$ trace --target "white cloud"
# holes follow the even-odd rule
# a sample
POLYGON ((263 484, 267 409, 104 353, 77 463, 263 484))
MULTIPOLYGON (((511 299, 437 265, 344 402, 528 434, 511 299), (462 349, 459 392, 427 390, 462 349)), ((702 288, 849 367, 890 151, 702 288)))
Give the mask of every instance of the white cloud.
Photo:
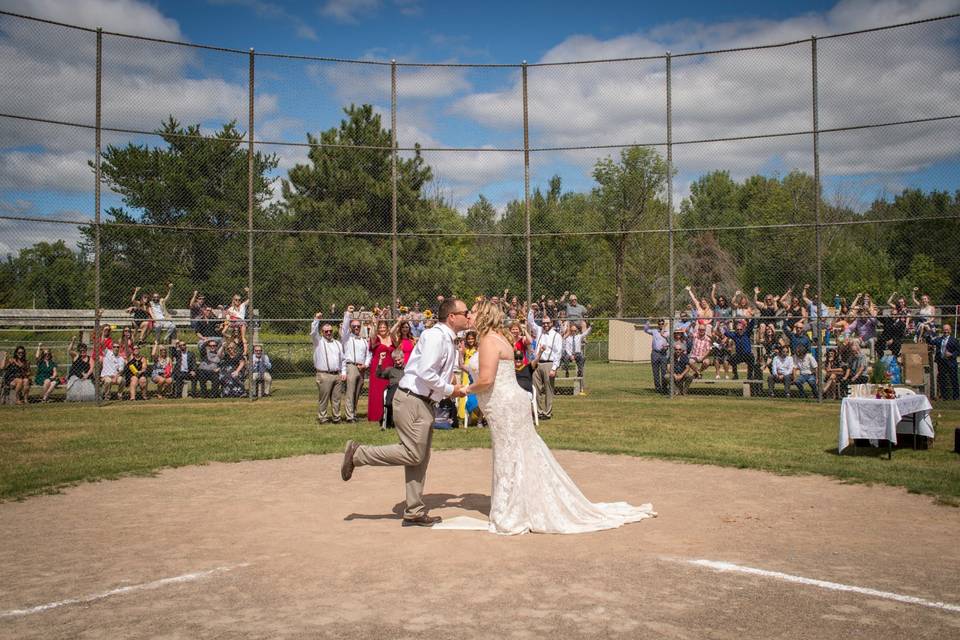
POLYGON ((176 21, 166 17, 150 4, 136 0, 73 0, 66 2, 59 0, 5 0, 3 9, 10 11, 90 28, 102 27, 107 30, 166 39, 182 39, 182 34, 176 21))
POLYGON ((60 191, 93 191, 94 179, 92 170, 87 163, 93 159, 93 152, 76 151, 68 153, 33 153, 17 151, 0 154, 0 188, 15 190, 33 190, 48 189, 60 191))
MULTIPOLYGON (((30 247, 40 242, 53 243, 63 239, 67 247, 76 250, 82 238, 79 227, 74 225, 50 223, 26 222, 0 219, 0 257, 17 254, 22 249, 30 247)), ((55 214, 58 219, 75 219, 85 217, 78 211, 60 211, 55 214)))
MULTIPOLYGON (((247 81, 223 76, 223 66, 206 67, 210 62, 222 63, 225 53, 208 57, 192 49, 104 35, 103 120, 104 127, 153 131, 171 114, 183 124, 201 123, 212 130, 227 120, 236 120, 243 129, 247 120, 247 81)), ((94 123, 95 75, 95 37, 90 33, 0 16, 0 112, 85 124, 94 123)), ((0 118, 0 188, 26 190, 84 191, 93 187, 86 162, 93 157, 94 135, 92 130, 0 118)), ((27 0, 5 3, 5 8, 46 18, 169 39, 184 39, 177 23, 144 2, 129 0, 80 0, 68 3, 27 0)), ((277 96, 263 92, 256 97, 257 115, 269 117, 277 108, 277 96)), ((126 144, 131 135, 104 133, 104 144, 126 144)), ((236 56, 239 69, 246 69, 246 57, 236 56)))
POLYGON ((355 23, 362 14, 374 11, 380 7, 380 0, 327 0, 318 10, 321 15, 342 23, 355 23))
MULTIPOLYGON (((331 88, 340 100, 348 102, 369 103, 379 100, 389 100, 391 95, 391 71, 389 66, 383 65, 349 64, 312 64, 307 69, 308 76, 321 88, 331 88)), ((397 91, 399 100, 408 101, 442 98, 471 90, 466 68, 452 67, 431 67, 427 68, 400 66, 397 72, 397 91)))
MULTIPOLYGON (((819 42, 820 124, 825 127, 960 113, 960 52, 955 45, 960 23, 954 20, 819 42)), ((812 127, 810 44, 706 56, 674 57, 672 73, 673 139, 677 141, 807 130, 812 127)), ((666 79, 664 59, 565 66, 531 67, 527 75, 531 146, 542 147, 664 142, 666 138, 666 79)), ((540 62, 646 56, 681 51, 715 49, 787 41, 946 14, 960 9, 958 0, 900 1, 844 0, 824 14, 808 14, 780 21, 748 20, 706 25, 694 22, 668 24, 647 32, 603 40, 587 35, 573 35, 549 50, 540 62)), ((944 125, 884 128, 882 135, 821 135, 823 165, 835 174, 917 171, 960 153, 960 137, 945 134, 944 125)), ((784 173, 794 168, 812 172, 811 135, 763 140, 674 147, 679 186, 702 171, 724 167, 739 177, 760 171, 784 173)), ((504 90, 471 94, 455 101, 452 112, 498 130, 516 129, 521 95, 519 79, 504 90)), ((533 154, 533 161, 545 164, 556 160, 577 165, 584 175, 602 151, 533 154)))

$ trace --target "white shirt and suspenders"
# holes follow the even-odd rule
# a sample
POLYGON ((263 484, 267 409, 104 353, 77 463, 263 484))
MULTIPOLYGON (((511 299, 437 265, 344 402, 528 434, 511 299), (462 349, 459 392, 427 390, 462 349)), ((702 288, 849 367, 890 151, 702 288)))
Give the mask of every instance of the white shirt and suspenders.
POLYGON ((454 386, 451 382, 453 371, 457 367, 459 358, 455 344, 455 333, 445 324, 438 324, 422 333, 414 348, 408 361, 404 368, 404 374, 398 385, 401 391, 406 391, 431 402, 437 402, 449 396, 454 391, 454 386))
POLYGON ((532 310, 528 312, 528 327, 536 340, 538 355, 537 359, 539 363, 551 362, 551 370, 554 371, 558 370, 563 350, 563 340, 559 333, 553 328, 545 333, 541 327, 535 323, 532 310))
POLYGON ((321 321, 316 319, 312 322, 311 331, 311 335, 315 347, 313 359, 315 368, 318 372, 340 374, 344 374, 346 364, 343 357, 343 345, 338 341, 320 336, 319 332, 319 328, 321 321))
POLYGON ((563 340, 563 349, 565 354, 572 357, 577 354, 582 354, 583 350, 583 341, 589 334, 592 328, 593 327, 588 327, 586 331, 567 336, 563 340))
POLYGON ((353 364, 359 366, 369 367, 372 356, 369 347, 368 341, 358 336, 354 336, 350 330, 350 324, 353 319, 351 314, 348 311, 344 316, 343 322, 341 326, 341 339, 343 347, 344 363, 344 372, 346 364, 353 364))

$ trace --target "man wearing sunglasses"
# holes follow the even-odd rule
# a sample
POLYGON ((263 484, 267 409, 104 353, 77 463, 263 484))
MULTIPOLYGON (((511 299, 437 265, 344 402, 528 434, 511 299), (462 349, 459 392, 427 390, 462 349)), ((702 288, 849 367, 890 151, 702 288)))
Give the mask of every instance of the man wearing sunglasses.
POLYGON ((333 326, 328 323, 322 323, 323 312, 318 312, 312 322, 311 329, 311 336, 314 347, 313 359, 315 368, 319 399, 317 419, 320 424, 335 423, 340 422, 341 392, 341 383, 346 379, 342 343, 333 339, 333 326), (332 407, 332 415, 327 414, 332 407))
POLYGON ((446 298, 440 305, 438 316, 439 323, 424 332, 413 349, 393 400, 394 425, 401 443, 387 446, 366 446, 349 439, 347 443, 340 475, 344 481, 351 479, 355 466, 405 466, 406 506, 403 516, 403 526, 434 526, 441 518, 428 515, 422 499, 424 480, 430 457, 435 405, 446 397, 456 398, 465 396, 461 385, 451 383, 453 372, 458 363, 458 354, 455 342, 457 333, 468 328, 471 324, 470 313, 462 300, 446 298))

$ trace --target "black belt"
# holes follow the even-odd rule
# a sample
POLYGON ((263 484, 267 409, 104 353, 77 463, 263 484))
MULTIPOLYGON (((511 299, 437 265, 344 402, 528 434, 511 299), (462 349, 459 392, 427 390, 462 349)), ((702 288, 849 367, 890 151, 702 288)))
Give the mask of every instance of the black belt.
POLYGON ((546 363, 551 363, 554 361, 550 360, 544 360, 542 359, 537 362, 546 363))
POLYGON ((407 394, 413 397, 428 403, 432 405, 437 403, 429 397, 421 395, 407 389, 398 387, 398 390, 407 394))
POLYGON ((316 371, 319 373, 335 374, 339 375, 340 374, 339 370, 328 371, 318 370, 316 371))

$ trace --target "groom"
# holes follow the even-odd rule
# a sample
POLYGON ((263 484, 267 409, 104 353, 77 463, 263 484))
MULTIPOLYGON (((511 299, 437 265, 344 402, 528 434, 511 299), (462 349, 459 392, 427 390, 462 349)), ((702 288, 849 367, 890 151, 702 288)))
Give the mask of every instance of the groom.
POLYGON ((440 306, 438 314, 439 323, 422 333, 408 361, 393 400, 394 421, 400 444, 381 446, 364 446, 350 439, 347 443, 341 470, 342 479, 346 481, 350 479, 356 466, 405 466, 406 506, 403 517, 403 526, 432 526, 442 519, 428 515, 422 500, 424 479, 429 461, 435 405, 445 397, 464 397, 461 385, 451 384, 452 374, 458 363, 458 353, 455 343, 456 334, 470 326, 469 311, 462 300, 446 298, 440 306))

